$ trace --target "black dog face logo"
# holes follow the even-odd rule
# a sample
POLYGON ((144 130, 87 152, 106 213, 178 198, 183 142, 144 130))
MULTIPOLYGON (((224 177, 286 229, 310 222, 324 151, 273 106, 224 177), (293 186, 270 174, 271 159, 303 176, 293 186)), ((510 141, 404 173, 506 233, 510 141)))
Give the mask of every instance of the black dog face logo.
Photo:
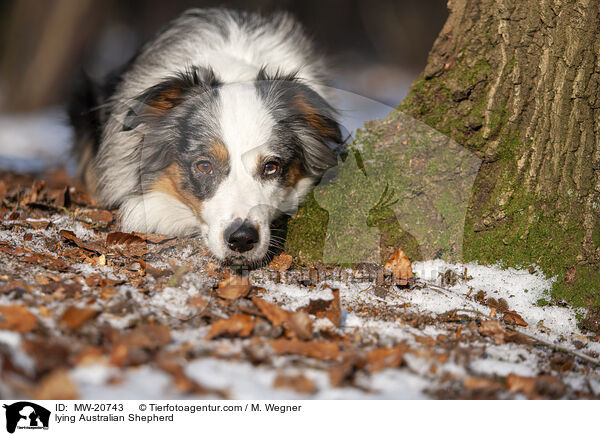
POLYGON ((43 407, 31 402, 22 401, 8 405, 4 405, 6 416, 6 428, 9 434, 14 432, 16 428, 33 429, 47 429, 49 424, 49 420, 51 412, 43 407))

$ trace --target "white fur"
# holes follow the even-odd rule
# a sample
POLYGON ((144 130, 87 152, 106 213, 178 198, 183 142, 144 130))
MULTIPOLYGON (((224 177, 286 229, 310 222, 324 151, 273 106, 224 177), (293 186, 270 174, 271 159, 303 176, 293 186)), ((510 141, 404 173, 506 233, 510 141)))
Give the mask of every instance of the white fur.
POLYGON ((168 194, 156 191, 152 191, 143 195, 131 197, 124 201, 120 208, 119 213, 121 220, 121 226, 124 231, 135 231, 149 233, 157 233, 179 235, 188 235, 206 228, 190 208, 168 194))
POLYGON ((251 261, 260 260, 266 255, 270 240, 270 223, 280 214, 294 208, 303 198, 310 187, 310 183, 305 182, 300 185, 301 192, 294 188, 285 187, 276 182, 262 180, 257 176, 261 157, 267 157, 271 152, 267 146, 274 126, 274 121, 258 97, 254 85, 249 83, 227 85, 220 90, 220 115, 219 124, 224 144, 228 150, 231 168, 228 177, 223 181, 214 195, 203 204, 202 215, 203 221, 208 225, 207 242, 216 257, 223 258, 236 254, 227 247, 223 237, 224 229, 237 219, 247 220, 260 229, 258 245, 243 256, 251 261))

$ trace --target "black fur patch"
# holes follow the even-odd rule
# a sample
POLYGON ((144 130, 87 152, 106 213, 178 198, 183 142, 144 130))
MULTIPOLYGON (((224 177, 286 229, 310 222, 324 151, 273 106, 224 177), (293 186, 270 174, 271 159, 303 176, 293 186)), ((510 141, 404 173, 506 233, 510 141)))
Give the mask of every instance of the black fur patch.
POLYGON ((163 115, 167 111, 179 105, 188 97, 193 94, 196 95, 207 92, 211 92, 221 86, 221 82, 216 77, 213 70, 209 68, 192 67, 169 78, 166 78, 160 83, 150 88, 136 98, 134 103, 125 118, 123 128, 124 131, 133 130, 142 123, 163 115))
POLYGON ((326 170, 333 167, 337 164, 337 153, 343 142, 340 127, 336 120, 337 113, 319 94, 296 78, 296 74, 267 73, 265 68, 261 68, 257 76, 256 89, 276 121, 277 125, 278 147, 288 148, 292 155, 299 154, 302 160, 304 172, 312 176, 321 177, 326 170))

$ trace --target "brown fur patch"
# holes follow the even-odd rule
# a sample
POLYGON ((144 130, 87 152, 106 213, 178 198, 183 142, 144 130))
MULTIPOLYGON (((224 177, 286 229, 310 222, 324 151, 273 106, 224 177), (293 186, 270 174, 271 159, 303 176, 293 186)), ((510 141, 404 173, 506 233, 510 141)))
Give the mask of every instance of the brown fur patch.
POLYGON ((295 187, 298 183, 298 182, 307 177, 306 173, 303 170, 301 164, 299 160, 295 160, 290 166, 286 175, 285 182, 285 186, 290 187, 295 187))
POLYGON ((229 154, 227 148, 222 142, 218 141, 210 145, 207 149, 207 153, 216 160, 218 161, 221 167, 227 167, 229 163, 229 154))
POLYGON ((306 121, 310 125, 321 135, 324 137, 332 137, 336 135, 336 130, 325 118, 317 113, 316 109, 311 106, 301 95, 296 95, 294 99, 294 107, 302 113, 302 116, 306 121))
POLYGON ((149 101, 148 102, 148 114, 158 116, 178 105, 181 101, 184 90, 181 86, 174 86, 162 91, 149 101))
POLYGON ((154 184, 151 190, 161 192, 170 195, 191 208, 197 217, 201 220, 201 213, 203 202, 190 192, 186 190, 182 187, 182 169, 178 164, 174 163, 167 168, 154 184))

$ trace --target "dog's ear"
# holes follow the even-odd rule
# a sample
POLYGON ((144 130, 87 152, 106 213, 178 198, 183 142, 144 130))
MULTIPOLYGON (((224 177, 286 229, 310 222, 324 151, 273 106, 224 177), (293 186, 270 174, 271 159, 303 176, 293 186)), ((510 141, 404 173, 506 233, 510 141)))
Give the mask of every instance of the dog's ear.
POLYGON ((208 92, 220 86, 220 82, 216 77, 212 69, 208 69, 196 67, 192 67, 183 72, 167 78, 158 84, 153 86, 134 99, 129 111, 125 117, 124 122, 123 130, 133 130, 141 124, 161 117, 170 110, 181 104, 182 101, 193 92, 199 93, 204 92, 208 92))
POLYGON ((337 165, 337 156, 341 149, 343 142, 340 126, 336 119, 338 115, 335 109, 318 93, 309 86, 291 74, 286 75, 276 74, 268 77, 263 68, 258 76, 259 87, 266 99, 270 101, 270 106, 274 108, 278 122, 292 129, 299 139, 305 171, 312 176, 321 177, 328 169, 337 165))
POLYGON ((334 167, 337 163, 337 154, 343 142, 340 127, 336 119, 336 114, 333 108, 316 92, 306 86, 302 86, 296 89, 291 108, 303 122, 306 127, 298 131, 303 152, 306 169, 314 175, 320 176, 328 169, 334 167))

